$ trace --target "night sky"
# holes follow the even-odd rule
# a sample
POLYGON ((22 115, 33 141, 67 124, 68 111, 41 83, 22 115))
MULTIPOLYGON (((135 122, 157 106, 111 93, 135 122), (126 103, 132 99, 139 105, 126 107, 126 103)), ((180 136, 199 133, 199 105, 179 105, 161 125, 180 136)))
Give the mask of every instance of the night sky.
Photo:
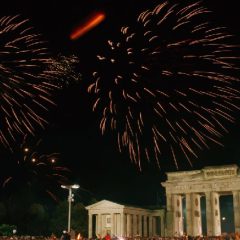
MULTIPOLYGON (((164 203, 164 192, 159 182, 166 180, 165 171, 176 171, 174 163, 169 159, 164 159, 163 169, 158 169, 154 161, 144 164, 141 172, 130 160, 127 154, 120 154, 117 149, 117 145, 111 135, 106 134, 102 136, 98 126, 98 115, 91 111, 92 105, 92 99, 86 91, 96 60, 96 55, 101 52, 107 40, 113 38, 122 26, 132 22, 140 12, 159 3, 161 1, 147 0, 131 0, 127 1, 109 0, 81 0, 77 1, 69 0, 29 1, 8 0, 1 2, 0 11, 2 16, 20 14, 25 18, 29 18, 37 31, 41 33, 48 42, 50 51, 55 55, 59 53, 66 55, 74 54, 79 57, 80 62, 78 66, 82 76, 82 80, 67 87, 56 94, 57 108, 51 110, 48 116, 49 126, 43 131, 38 132, 39 136, 43 138, 44 147, 50 151, 59 152, 63 163, 71 169, 74 181, 78 183, 91 194, 99 200, 106 199, 140 205, 154 205, 160 202, 164 203), (104 11, 106 15, 106 20, 74 42, 69 37, 72 30, 90 14, 97 11, 104 11)), ((226 147, 212 146, 210 150, 205 150, 199 154, 199 159, 193 161, 193 168, 183 162, 179 170, 185 170, 198 169, 210 165, 215 165, 239 163, 240 150, 239 146, 240 136, 239 119, 237 123, 230 128, 230 133, 224 137, 223 142, 226 147)), ((216 0, 206 1, 202 3, 212 11, 217 24, 226 26, 229 30, 239 36, 239 26, 240 18, 236 0, 220 1, 216 0)), ((1 159, 3 164, 8 159, 1 159)))

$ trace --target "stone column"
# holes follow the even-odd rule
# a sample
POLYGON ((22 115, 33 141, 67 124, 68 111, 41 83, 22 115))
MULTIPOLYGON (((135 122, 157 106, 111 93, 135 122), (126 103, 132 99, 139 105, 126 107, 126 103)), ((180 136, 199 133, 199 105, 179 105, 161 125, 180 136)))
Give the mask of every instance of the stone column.
POLYGON ((114 222, 115 220, 114 225, 114 234, 117 236, 119 236, 119 232, 118 227, 119 225, 118 220, 119 222, 118 217, 118 215, 120 214, 116 213, 115 212, 114 218, 114 222))
POLYGON ((170 237, 174 235, 173 228, 174 215, 173 212, 173 198, 172 194, 167 193, 169 194, 166 195, 167 205, 166 220, 166 224, 167 230, 166 228, 166 233, 165 233, 168 238, 168 236, 170 237))
POLYGON ((147 216, 146 215, 142 216, 144 217, 144 222, 143 220, 144 227, 143 225, 144 232, 143 233, 143 237, 147 237, 147 216))
POLYGON ((95 226, 95 234, 97 237, 98 231, 98 215, 95 215, 95 221, 96 219, 95 226))
POLYGON ((186 231, 189 236, 193 236, 193 222, 192 215, 193 217, 192 210, 192 193, 187 193, 186 196, 186 231))
POLYGON ((139 228, 138 232, 141 237, 143 236, 142 229, 142 215, 138 215, 138 217, 139 225, 138 223, 139 228))
POLYGON ((133 219, 133 232, 132 234, 134 237, 137 233, 137 226, 138 228, 137 221, 137 215, 135 214, 132 215, 133 219))
POLYGON ((182 236, 183 234, 183 222, 182 205, 182 196, 180 195, 172 195, 174 196, 173 199, 174 218, 173 223, 173 232, 174 236, 182 236))
POLYGON ((234 215, 235 231, 236 232, 240 232, 240 191, 233 191, 233 201, 234 215))
POLYGON ((114 235, 116 235, 115 230, 115 215, 113 212, 111 215, 111 233, 112 237, 114 235))
POLYGON ((192 194, 192 214, 193 212, 192 219, 193 225, 192 230, 193 236, 200 236, 202 233, 202 228, 201 215, 201 211, 200 198, 201 198, 200 194, 192 194))
POLYGON ((207 192, 205 193, 206 201, 206 219, 207 231, 207 235, 209 236, 213 236, 213 211, 214 213, 212 206, 212 194, 211 192, 207 192))
POLYGON ((92 238, 92 214, 88 214, 88 237, 91 238, 92 238))
POLYGON ((152 237, 153 235, 153 217, 151 216, 149 216, 149 236, 147 237, 152 237))
POLYGON ((156 236, 157 235, 156 230, 156 218, 154 215, 152 218, 152 236, 156 236))
POLYGON ((164 218, 165 220, 165 216, 160 216, 160 218, 161 224, 160 222, 161 226, 161 231, 160 229, 161 233, 161 236, 164 237, 166 236, 165 227, 166 229, 164 218))
POLYGON ((127 214, 127 229, 126 233, 128 234, 126 234, 128 238, 129 237, 131 236, 131 215, 129 214, 127 214))
POLYGON ((207 192, 206 195, 206 207, 207 225, 207 234, 210 236, 217 236, 221 235, 221 227, 220 216, 219 197, 218 193, 214 192, 207 192))
POLYGON ((125 227, 125 214, 124 213, 120 213, 120 220, 121 232, 121 236, 124 237, 126 236, 125 227))
POLYGON ((213 213, 213 235, 217 236, 221 235, 221 224, 220 209, 219 198, 219 194, 215 192, 212 192, 212 204, 214 212, 213 213))
POLYGON ((102 229, 102 214, 98 214, 98 234, 100 234, 103 238, 102 234, 103 236, 102 229))

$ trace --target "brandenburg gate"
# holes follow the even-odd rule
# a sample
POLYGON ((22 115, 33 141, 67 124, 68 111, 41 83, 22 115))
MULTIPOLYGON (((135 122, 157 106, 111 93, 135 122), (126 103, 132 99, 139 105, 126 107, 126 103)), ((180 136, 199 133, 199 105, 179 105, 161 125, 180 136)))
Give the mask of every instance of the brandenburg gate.
POLYGON ((201 170, 174 172, 167 172, 167 181, 162 183, 162 185, 166 190, 167 201, 166 224, 166 236, 179 236, 183 235, 183 207, 182 209, 183 198, 185 198, 186 208, 186 234, 193 236, 197 236, 202 234, 202 228, 201 211, 200 198, 205 195, 206 203, 206 214, 207 236, 217 236, 221 234, 221 222, 220 211, 219 196, 224 195, 233 195, 233 204, 234 216, 235 232, 240 232, 240 175, 238 165, 228 165, 222 166, 206 167, 201 170))

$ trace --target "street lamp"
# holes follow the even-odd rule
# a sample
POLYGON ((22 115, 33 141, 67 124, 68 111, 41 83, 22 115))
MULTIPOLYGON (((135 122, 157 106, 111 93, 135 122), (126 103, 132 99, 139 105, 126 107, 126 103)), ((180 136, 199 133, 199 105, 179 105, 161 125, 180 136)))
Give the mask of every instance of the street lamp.
POLYGON ((73 197, 74 195, 72 193, 72 189, 78 189, 80 186, 76 184, 72 184, 74 185, 61 185, 62 188, 67 189, 68 189, 69 193, 68 198, 68 204, 69 202, 68 209, 68 231, 70 234, 71 218, 71 202, 74 201, 73 197))

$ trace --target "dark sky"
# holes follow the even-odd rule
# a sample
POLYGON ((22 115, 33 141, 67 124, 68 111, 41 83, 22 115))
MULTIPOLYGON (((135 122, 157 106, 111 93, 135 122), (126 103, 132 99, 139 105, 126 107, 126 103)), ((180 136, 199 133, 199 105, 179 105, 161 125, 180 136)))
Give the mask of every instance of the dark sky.
MULTIPOLYGON (((144 164, 143 171, 139 171, 135 165, 131 163, 127 155, 118 153, 116 144, 109 135, 102 136, 98 127, 97 114, 91 112, 91 98, 86 92, 86 86, 89 77, 88 73, 95 61, 95 56, 100 52, 107 40, 112 38, 118 32, 120 27, 129 23, 144 9, 150 6, 154 6, 161 1, 147 0, 80 0, 76 1, 70 0, 27 1, 23 0, 6 0, 1 2, 0 11, 1 15, 19 14, 30 19, 35 28, 48 40, 50 49, 53 53, 74 54, 80 58, 79 68, 83 76, 82 82, 66 89, 58 94, 58 107, 50 113, 50 124, 46 131, 40 133, 47 148, 59 152, 65 164, 71 168, 76 180, 82 187, 87 189, 100 200, 104 198, 116 201, 142 205, 155 205, 163 191, 159 183, 166 178, 165 171, 176 171, 173 163, 167 159, 163 169, 159 170, 154 163, 144 164), (105 21, 73 43, 69 38, 72 29, 93 12, 101 10, 105 11, 107 16, 105 21)), ((239 124, 235 124, 229 134, 224 138, 225 148, 214 146, 209 150, 205 150, 199 154, 199 159, 193 162, 193 169, 211 165, 238 163, 240 154, 239 145, 239 124)), ((213 15, 219 25, 227 26, 234 33, 239 34, 239 26, 240 18, 236 0, 221 1, 217 0, 206 1, 202 3, 213 11, 213 15)), ((192 169, 188 166, 183 165, 183 169, 192 169)))

